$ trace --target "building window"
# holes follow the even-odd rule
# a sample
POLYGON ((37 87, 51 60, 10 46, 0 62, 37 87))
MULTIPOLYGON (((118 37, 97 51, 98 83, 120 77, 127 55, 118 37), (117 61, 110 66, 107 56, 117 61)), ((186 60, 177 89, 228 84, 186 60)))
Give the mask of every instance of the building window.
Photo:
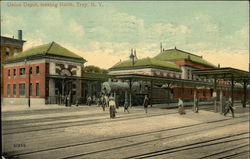
POLYGON ((20 96, 25 96, 26 94, 25 84, 19 84, 19 92, 20 96))
POLYGON ((25 68, 20 68, 20 72, 19 70, 20 74, 21 75, 25 75, 26 73, 25 68))
POLYGON ((29 95, 32 96, 33 96, 33 85, 34 84, 30 83, 29 90, 29 95))
POLYGON ((36 66, 36 74, 40 73, 40 71, 39 66, 36 66))
POLYGON ((29 68, 29 73, 32 74, 32 67, 29 68))
POLYGON ((12 76, 11 75, 11 70, 8 70, 8 77, 12 76))
POLYGON ((16 76, 16 69, 13 70, 13 75, 16 76))
POLYGON ((10 95, 11 89, 11 85, 9 83, 7 86, 7 93, 9 97, 10 95))
POLYGON ((16 84, 14 84, 13 87, 13 95, 16 96, 16 84))
POLYGON ((6 48, 6 56, 10 56, 10 48, 6 48))
POLYGON ((36 83, 36 96, 40 96, 40 92, 39 83, 36 83))
POLYGON ((17 55, 18 51, 18 49, 14 49, 14 56, 17 55))

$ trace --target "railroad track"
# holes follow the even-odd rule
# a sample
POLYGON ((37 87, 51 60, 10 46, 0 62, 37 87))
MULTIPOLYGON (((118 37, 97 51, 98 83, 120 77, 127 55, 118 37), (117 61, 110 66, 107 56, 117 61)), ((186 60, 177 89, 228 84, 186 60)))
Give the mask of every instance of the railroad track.
MULTIPOLYGON (((248 149, 249 147, 249 143, 245 143, 247 144, 243 144, 236 146, 232 148, 231 148, 221 151, 207 155, 199 158, 200 159, 201 159, 216 158, 214 157, 219 158, 225 158, 235 156, 246 152, 244 151, 238 152, 233 154, 222 156, 226 153, 230 153, 235 150, 240 150, 238 149, 246 148, 248 149)), ((250 151, 246 151, 248 152, 250 151)))
MULTIPOLYGON (((247 134, 249 134, 249 132, 246 132, 238 134, 234 135, 230 135, 225 137, 216 138, 211 140, 207 140, 200 142, 193 143, 175 147, 170 148, 148 153, 138 155, 124 158, 122 159, 134 159, 153 158, 160 156, 165 155, 172 153, 180 152, 193 149, 202 148, 210 146, 216 146, 214 145, 229 143, 235 141, 245 141, 250 138, 248 137, 242 137, 234 139, 231 139, 230 138, 237 136, 238 137, 247 134), (228 140, 224 141, 225 139, 229 139, 231 140, 228 140), (214 142, 215 141, 217 142, 214 142), (210 143, 211 142, 213 143, 210 143)), ((240 148, 249 146, 249 143, 247 142, 243 142, 244 144, 240 146, 230 150, 230 151, 239 149, 240 148)), ((204 156, 207 157, 215 157, 215 154, 212 154, 214 155, 204 156)), ((227 152, 222 152, 219 154, 225 153, 227 152)), ((217 156, 218 154, 218 153, 216 154, 217 156)), ((71 158, 73 157, 68 157, 71 158)), ((204 158, 203 156, 202 158, 204 158)))
POLYGON ((50 130, 54 129, 71 127, 76 126, 83 126, 95 124, 104 123, 108 123, 122 121, 130 119, 138 119, 148 117, 165 116, 163 115, 177 114, 176 112, 174 113, 169 113, 153 114, 147 115, 149 114, 143 114, 138 116, 138 114, 132 114, 129 116, 125 116, 116 118, 116 120, 106 120, 110 118, 99 119, 83 120, 78 121, 74 121, 59 123, 55 124, 55 123, 40 125, 39 125, 35 127, 33 125, 29 126, 20 127, 10 128, 12 129, 5 128, 1 129, 3 130, 2 135, 7 135, 23 133, 30 132, 45 130, 50 130), (4 132, 4 130, 9 131, 11 132, 4 132), (67 124, 69 125, 64 125, 67 124), (52 126, 54 127, 49 127, 52 126), (24 130, 27 129, 29 130, 24 130), (30 128, 32 129, 29 129, 30 128))
MULTIPOLYGON (((63 157, 61 158, 69 158, 82 157, 88 155, 117 150, 122 149, 127 147, 136 146, 152 142, 164 140, 162 139, 169 139, 186 135, 195 134, 212 129, 210 128, 205 128, 207 129, 201 128, 196 128, 199 130, 195 130, 193 129, 197 126, 202 126, 213 123, 217 123, 219 125, 212 127, 215 128, 220 128, 239 123, 248 122, 248 120, 241 120, 236 122, 227 124, 218 122, 218 121, 211 122, 207 122, 177 127, 173 128, 154 131, 151 131, 142 133, 138 133, 130 135, 117 137, 98 140, 94 141, 77 143, 76 144, 72 144, 61 146, 48 148, 32 151, 19 152, 6 155, 7 158, 18 157, 22 157, 24 158, 28 156, 45 152, 47 153, 50 151, 60 150, 65 151, 69 148, 76 148, 80 146, 87 146, 93 144, 98 144, 108 142, 114 142, 121 139, 141 137, 147 135, 152 135, 158 133, 163 133, 171 131, 173 131, 181 129, 187 129, 191 128, 190 132, 187 132, 159 138, 155 139, 148 140, 131 144, 126 144, 124 145, 111 148, 98 150, 99 151, 94 151, 82 153, 77 154, 69 156, 63 157)), ((248 133, 250 132, 245 132, 240 134, 234 135, 232 136, 243 135, 248 133)), ((225 119, 221 121, 226 121, 229 119, 225 119)), ((149 155, 147 154, 142 154, 145 155, 149 155)), ((137 157, 141 157, 139 156, 134 156, 137 157)), ((158 152, 157 153, 159 156, 158 152)))
MULTIPOLYGON (((15 127, 10 127, 12 128, 6 127, 8 128, 4 127, 4 123, 3 126, 2 131, 2 135, 7 135, 23 133, 30 132, 45 130, 48 130, 60 128, 64 128, 76 126, 82 126, 94 124, 97 124, 105 122, 114 122, 121 121, 129 119, 137 119, 147 117, 152 117, 166 115, 175 114, 179 114, 176 112, 173 112, 169 113, 153 114, 147 115, 143 114, 138 117, 138 114, 131 114, 125 118, 121 117, 116 118, 116 120, 111 120, 107 121, 104 117, 104 119, 96 119, 86 120, 74 121, 59 123, 52 123, 48 124, 36 125, 34 128, 34 125, 24 126, 20 124, 19 125, 21 126, 17 126, 18 123, 15 123, 15 127), (64 125, 67 124, 69 125, 64 125), (27 129, 29 130, 24 130, 27 129), (20 130, 21 128, 21 132, 20 130)), ((49 121, 53 121, 69 119, 76 119, 80 117, 84 117, 86 118, 91 116, 93 115, 82 116, 80 115, 76 117, 72 116, 71 115, 68 119, 67 117, 55 118, 55 120, 47 119, 46 118, 44 122, 49 121)), ((28 122, 27 124, 26 120, 24 125, 25 125, 33 123, 37 123, 37 121, 41 121, 41 119, 35 119, 35 120, 36 121, 28 122)), ((101 114, 95 114, 92 116, 98 116, 101 114)), ((34 120, 34 119, 30 119, 33 120, 34 120)))

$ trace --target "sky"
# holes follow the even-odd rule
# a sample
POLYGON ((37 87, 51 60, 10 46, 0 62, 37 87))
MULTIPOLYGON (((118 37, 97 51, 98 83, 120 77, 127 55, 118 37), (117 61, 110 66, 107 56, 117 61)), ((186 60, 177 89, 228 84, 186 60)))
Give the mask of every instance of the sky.
POLYGON ((8 37, 17 36, 17 30, 23 30, 23 39, 27 41, 24 46, 24 50, 43 44, 49 43, 53 41, 83 57, 87 60, 86 65, 93 65, 108 69, 121 60, 127 60, 130 54, 131 48, 136 49, 138 58, 153 57, 160 53, 160 43, 162 43, 164 49, 171 49, 175 47, 178 49, 202 56, 203 58, 216 65, 220 64, 221 67, 232 67, 244 70, 248 70, 249 66, 249 5, 247 1, 185 1, 97 1, 33 1, 29 2, 21 1, 12 2, 8 1, 1 1, 1 34, 8 37))

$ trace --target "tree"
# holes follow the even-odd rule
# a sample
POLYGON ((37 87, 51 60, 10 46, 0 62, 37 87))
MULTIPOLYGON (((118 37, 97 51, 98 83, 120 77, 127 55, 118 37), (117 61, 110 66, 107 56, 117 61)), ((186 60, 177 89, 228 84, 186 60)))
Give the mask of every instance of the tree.
POLYGON ((108 71, 104 69, 102 69, 96 66, 90 65, 91 66, 87 66, 83 68, 83 71, 86 73, 94 73, 107 74, 108 71))

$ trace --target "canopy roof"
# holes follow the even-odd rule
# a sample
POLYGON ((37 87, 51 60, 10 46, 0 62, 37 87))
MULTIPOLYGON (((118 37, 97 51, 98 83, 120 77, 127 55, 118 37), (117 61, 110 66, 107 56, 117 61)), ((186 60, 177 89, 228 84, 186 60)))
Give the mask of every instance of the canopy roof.
POLYGON ((154 58, 158 60, 165 61, 172 61, 187 60, 203 65, 214 68, 217 66, 215 66, 202 58, 202 56, 198 56, 181 50, 174 48, 176 49, 173 49, 165 50, 156 56, 154 58))
POLYGON ((6 61, 7 63, 12 61, 21 60, 28 58, 31 58, 35 56, 47 55, 58 56, 72 58, 84 61, 85 63, 86 61, 86 60, 80 56, 72 52, 65 48, 54 42, 51 43, 47 44, 46 44, 31 48, 25 51, 21 52, 17 55, 12 57, 6 61))
MULTIPOLYGON (((118 79, 131 80, 149 81, 152 81, 157 84, 165 84, 167 83, 175 85, 184 86, 189 86, 193 87, 200 86, 212 87, 213 85, 213 84, 205 82, 199 81, 188 80, 180 79, 175 79, 163 77, 158 77, 146 75, 130 74, 125 74, 127 75, 123 75, 113 76, 118 79)), ((220 86, 223 87, 227 87, 225 86, 220 86)))
POLYGON ((210 77, 215 77, 215 75, 217 79, 231 79, 232 77, 236 80, 250 80, 250 72, 229 67, 224 68, 209 69, 195 70, 192 71, 193 75, 204 76, 209 78, 210 77))
POLYGON ((165 61, 162 61, 154 59, 148 57, 148 58, 139 59, 134 61, 134 65, 132 60, 128 60, 121 62, 117 63, 117 64, 110 68, 110 70, 123 69, 141 68, 150 67, 159 67, 163 69, 172 70, 180 72, 181 70, 179 66, 173 63, 165 61))

